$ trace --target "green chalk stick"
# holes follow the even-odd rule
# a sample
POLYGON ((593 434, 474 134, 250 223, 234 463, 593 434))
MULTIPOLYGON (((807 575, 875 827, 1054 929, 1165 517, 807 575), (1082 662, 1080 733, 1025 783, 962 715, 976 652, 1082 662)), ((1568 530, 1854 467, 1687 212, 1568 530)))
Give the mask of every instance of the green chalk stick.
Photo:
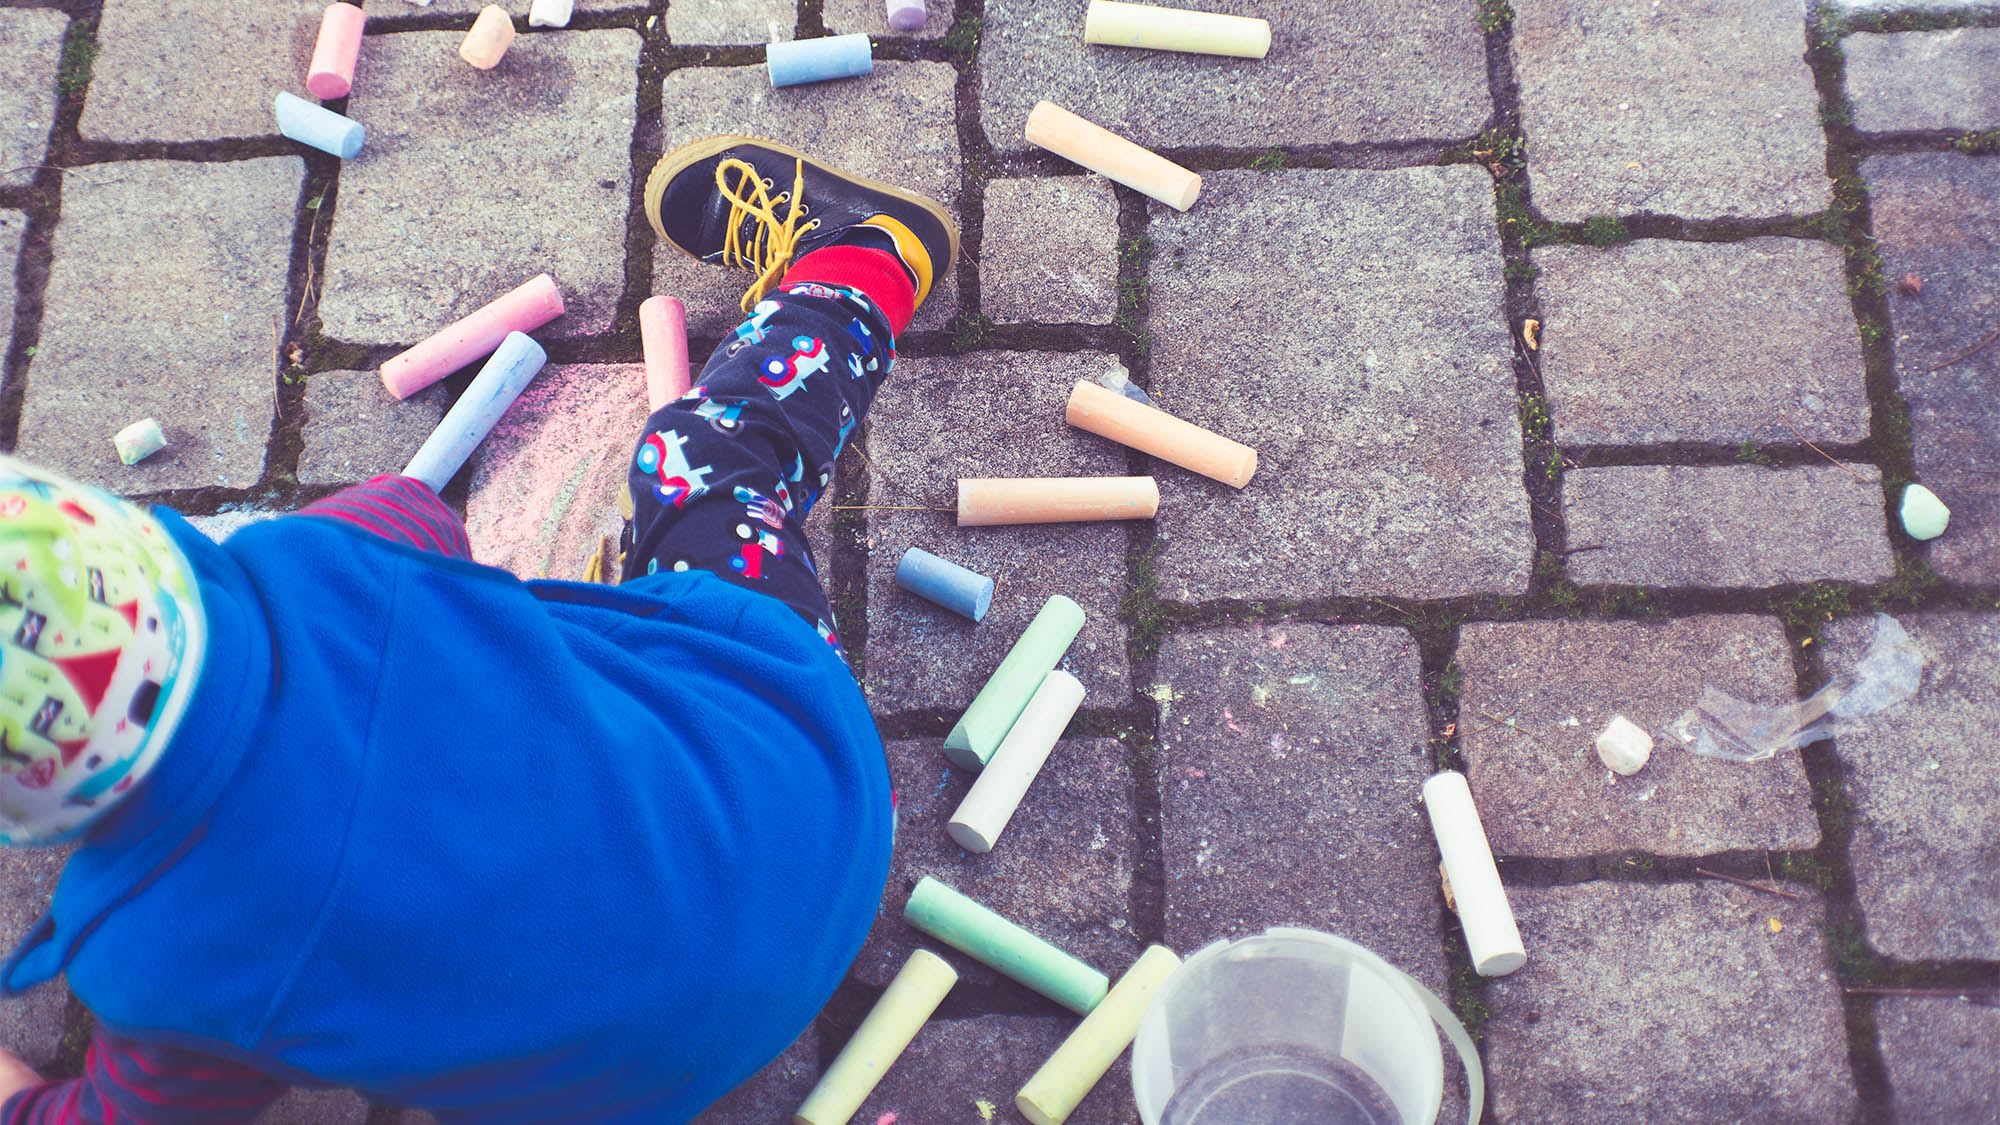
POLYGON ((1078 604, 1061 594, 1050 597, 946 738, 945 751, 951 763, 974 771, 984 768, 1049 671, 1053 670, 1084 625, 1084 613, 1078 604))
POLYGON ((1110 986, 1106 975, 928 875, 920 881, 904 907, 904 916, 912 925, 1080 1014, 1088 1014, 1105 996, 1110 986))

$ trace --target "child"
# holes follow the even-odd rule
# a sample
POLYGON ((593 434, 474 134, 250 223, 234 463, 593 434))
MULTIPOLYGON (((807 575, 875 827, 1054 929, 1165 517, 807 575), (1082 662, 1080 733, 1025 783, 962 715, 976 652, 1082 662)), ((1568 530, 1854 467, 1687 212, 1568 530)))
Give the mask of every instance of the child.
POLYGON ((773 143, 718 136, 668 153, 646 184, 646 210, 660 236, 688 253, 755 271, 745 322, 708 363, 696 389, 649 417, 633 461, 634 535, 621 588, 520 580, 471 562, 462 525, 423 484, 384 476, 212 544, 168 510, 147 511, 7 458, 0 465, 0 704, 0 839, 19 844, 80 840, 47 912, 0 969, 0 987, 19 992, 63 973, 98 1021, 84 1076, 47 1084, 10 1057, 0 1069, 0 1123, 247 1121, 289 1084, 333 1084, 454 1121, 674 1122, 690 1118, 786 1047, 830 997, 867 933, 886 878, 894 817, 880 740, 846 667, 800 524, 893 361, 893 340, 956 257, 956 230, 936 202, 831 170, 773 143))

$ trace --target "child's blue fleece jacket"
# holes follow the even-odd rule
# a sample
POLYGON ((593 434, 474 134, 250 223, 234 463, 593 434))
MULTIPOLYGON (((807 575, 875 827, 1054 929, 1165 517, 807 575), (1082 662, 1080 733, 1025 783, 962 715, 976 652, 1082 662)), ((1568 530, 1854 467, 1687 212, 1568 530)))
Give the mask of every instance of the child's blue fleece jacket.
POLYGON ((244 1060, 281 1076, 355 1087, 383 1102, 431 1108, 445 1121, 682 1121, 784 1050, 829 998, 866 936, 886 879, 893 826, 880 738, 849 672, 817 634, 783 604, 701 574, 663 575, 620 587, 520 582, 503 571, 414 551, 334 521, 298 516, 246 527, 218 547, 165 511, 159 514, 199 572, 211 643, 194 700, 159 767, 70 859, 50 909, 4 967, 5 988, 18 991, 66 970, 71 988, 112 1031, 244 1060))

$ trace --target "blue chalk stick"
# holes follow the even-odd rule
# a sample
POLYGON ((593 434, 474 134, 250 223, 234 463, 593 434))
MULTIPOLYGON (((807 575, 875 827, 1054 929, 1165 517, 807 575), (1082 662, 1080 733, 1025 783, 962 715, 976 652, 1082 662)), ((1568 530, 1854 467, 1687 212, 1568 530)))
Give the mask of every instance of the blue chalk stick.
POLYGON ((286 137, 344 159, 352 159, 363 148, 365 130, 362 124, 288 92, 281 92, 276 96, 274 109, 280 132, 286 137))
POLYGON ((545 350, 528 336, 518 331, 509 333, 406 468, 402 474, 422 481, 440 492, 546 361, 545 350))
POLYGON ((774 42, 767 46, 767 68, 774 88, 863 75, 872 71, 872 50, 867 34, 856 33, 844 35, 789 42, 774 42))
POLYGON ((916 547, 910 547, 901 558, 895 574, 897 585, 977 622, 982 620, 990 605, 995 587, 994 580, 916 547))

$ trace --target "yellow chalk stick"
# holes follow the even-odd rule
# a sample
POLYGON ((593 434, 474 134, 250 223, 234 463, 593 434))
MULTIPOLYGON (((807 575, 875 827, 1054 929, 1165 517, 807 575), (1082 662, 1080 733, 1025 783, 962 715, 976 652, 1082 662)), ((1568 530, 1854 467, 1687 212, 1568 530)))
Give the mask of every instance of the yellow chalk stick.
POLYGON ((927 950, 917 949, 910 957, 792 1118, 794 1125, 843 1125, 852 1117, 955 984, 958 975, 946 961, 927 950))
POLYGON ((1142 1015, 1157 990, 1182 964, 1179 956, 1164 946, 1150 946, 1019 1092, 1015 1105, 1034 1125, 1061 1125, 1133 1041, 1142 1015))
POLYGON ((1268 54, 1272 40, 1268 20, 1105 0, 1092 0, 1087 13, 1084 37, 1087 44, 1117 46, 1262 59, 1268 54))

